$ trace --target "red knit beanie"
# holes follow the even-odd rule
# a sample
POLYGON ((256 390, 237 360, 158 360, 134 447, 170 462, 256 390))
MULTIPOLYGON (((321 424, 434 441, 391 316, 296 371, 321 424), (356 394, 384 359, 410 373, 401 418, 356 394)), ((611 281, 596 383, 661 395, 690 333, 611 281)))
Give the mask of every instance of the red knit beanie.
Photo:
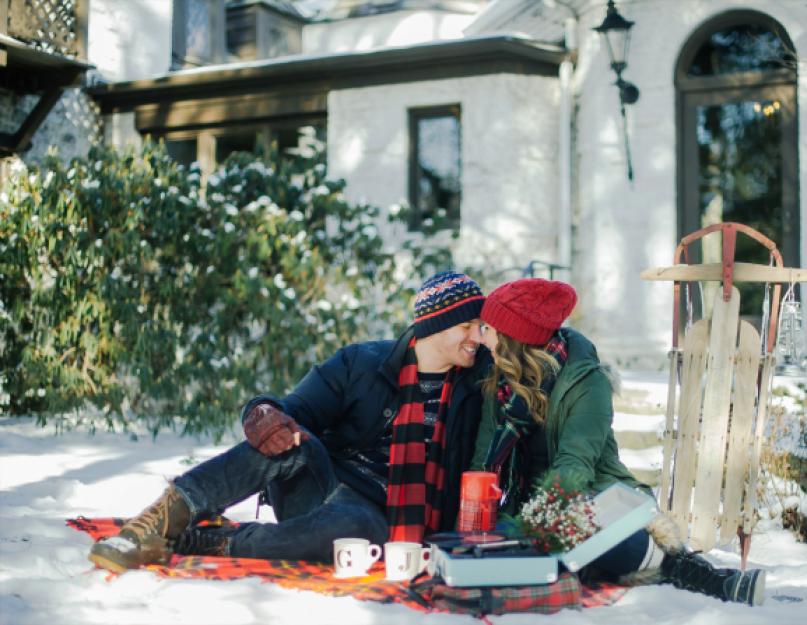
POLYGON ((480 315, 482 320, 499 332, 526 344, 543 346, 548 342, 572 311, 577 301, 577 296, 574 288, 563 282, 534 278, 525 278, 501 285, 489 294, 486 299, 480 315))

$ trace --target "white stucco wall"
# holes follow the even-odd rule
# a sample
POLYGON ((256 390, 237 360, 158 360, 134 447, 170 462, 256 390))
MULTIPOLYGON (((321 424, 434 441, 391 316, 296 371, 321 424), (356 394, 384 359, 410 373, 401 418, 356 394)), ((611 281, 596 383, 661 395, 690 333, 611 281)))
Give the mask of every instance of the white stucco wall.
MULTIPOLYGON (((452 244, 457 264, 501 268, 526 265, 532 259, 556 261, 555 207, 558 195, 557 162, 558 84, 555 78, 502 74, 333 91, 328 96, 328 175, 347 179, 347 195, 351 201, 365 200, 385 208, 406 199, 408 191, 408 108, 459 103, 462 108, 462 219, 460 238, 452 244)), ((392 241, 406 233, 389 233, 392 241)))
POLYGON ((137 130, 135 124, 135 112, 119 112, 109 114, 104 116, 104 143, 119 148, 130 146, 137 148, 141 147, 143 143, 143 137, 137 130))
POLYGON ((327 22, 307 24, 303 26, 303 54, 319 54, 368 50, 383 47, 405 46, 429 41, 461 38, 465 27, 472 21, 473 15, 458 14, 441 11, 397 11, 392 13, 327 22))
MULTIPOLYGON (((638 279, 641 271, 650 266, 670 265, 677 240, 675 91, 673 79, 676 62, 685 43, 698 26, 714 16, 731 9, 756 9, 780 21, 793 41, 800 59, 807 59, 807 4, 794 0, 771 0, 746 2, 682 0, 624 0, 617 5, 626 18, 635 21, 626 77, 641 89, 641 99, 627 111, 635 179, 632 184, 627 181, 619 113, 618 94, 599 38, 591 29, 602 21, 605 13, 601 2, 590 3, 580 14, 580 52, 576 75, 578 102, 576 156, 577 172, 577 226, 575 242, 574 280, 582 295, 578 311, 581 327, 596 340, 602 352, 626 364, 647 365, 655 361, 661 364, 671 339, 672 283, 648 283, 638 279)), ((802 60, 798 81, 800 173, 801 247, 802 265, 807 259, 807 81, 807 67, 802 60)))
POLYGON ((107 81, 123 81, 147 78, 166 73, 169 69, 171 61, 172 0, 91 0, 89 15, 88 54, 89 62, 94 65, 107 81))

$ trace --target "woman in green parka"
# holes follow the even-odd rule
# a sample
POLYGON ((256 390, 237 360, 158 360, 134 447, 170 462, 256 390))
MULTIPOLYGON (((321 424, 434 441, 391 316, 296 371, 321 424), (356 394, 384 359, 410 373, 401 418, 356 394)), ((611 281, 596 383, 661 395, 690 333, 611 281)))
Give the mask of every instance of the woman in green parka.
MULTIPOLYGON (((652 495, 652 489, 636 480, 620 460, 613 429, 612 380, 609 369, 600 363, 594 345, 578 331, 561 327, 578 301, 574 288, 562 282, 528 278, 504 284, 488 295, 481 313, 483 342, 493 354, 494 364, 484 384, 485 401, 472 468, 499 473, 503 493, 502 512, 517 515, 536 484, 546 484, 556 477, 594 495, 618 481, 652 495)), ((596 559, 589 567, 612 579, 642 571, 656 571, 655 575, 643 578, 670 582, 679 587, 753 605, 763 602, 765 572, 716 569, 700 556, 687 550, 674 536, 659 540, 659 535, 669 532, 670 524, 658 523, 659 531, 654 532, 656 540, 644 528, 596 559)))

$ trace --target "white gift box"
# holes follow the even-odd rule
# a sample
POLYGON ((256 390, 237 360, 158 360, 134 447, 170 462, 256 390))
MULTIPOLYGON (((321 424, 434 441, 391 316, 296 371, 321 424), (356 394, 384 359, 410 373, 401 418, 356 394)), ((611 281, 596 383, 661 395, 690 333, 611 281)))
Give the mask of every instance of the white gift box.
POLYGON ((629 487, 621 483, 616 483, 592 499, 596 522, 600 529, 592 536, 558 557, 568 570, 575 572, 591 562, 645 526, 657 513, 657 506, 655 500, 643 491, 629 487))

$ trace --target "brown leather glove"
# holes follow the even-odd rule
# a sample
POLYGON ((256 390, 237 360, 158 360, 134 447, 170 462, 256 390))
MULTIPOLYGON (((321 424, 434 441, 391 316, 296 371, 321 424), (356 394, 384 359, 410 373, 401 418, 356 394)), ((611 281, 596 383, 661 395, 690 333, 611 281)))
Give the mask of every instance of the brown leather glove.
POLYGON ((308 433, 302 431, 296 421, 272 405, 264 402, 253 407, 247 415, 243 424, 244 431, 249 444, 266 456, 270 457, 280 454, 309 439, 308 433))

